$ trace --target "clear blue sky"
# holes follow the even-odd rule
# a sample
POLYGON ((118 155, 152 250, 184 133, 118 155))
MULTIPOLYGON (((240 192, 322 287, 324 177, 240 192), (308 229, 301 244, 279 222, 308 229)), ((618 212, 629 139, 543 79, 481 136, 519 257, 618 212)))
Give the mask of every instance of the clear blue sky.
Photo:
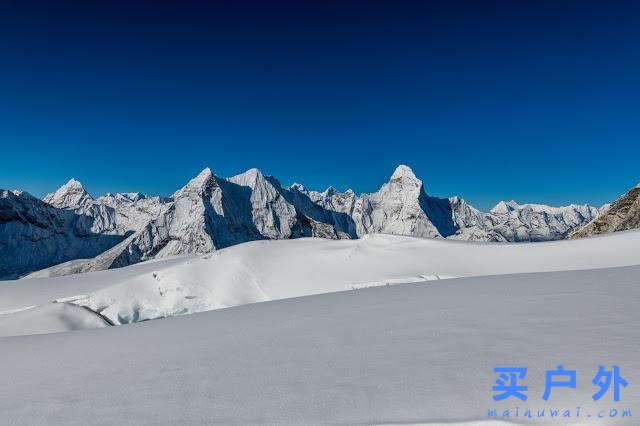
POLYGON ((0 188, 22 188, 40 197, 75 176, 93 193, 128 191, 169 194, 206 166, 225 177, 255 166, 289 184, 296 180, 315 190, 331 185, 360 192, 375 191, 400 163, 409 164, 424 182, 428 193, 441 196, 459 195, 483 210, 504 199, 555 204, 608 202, 640 181, 640 2, 463 2, 387 3, 323 2, 321 7, 305 2, 226 2, 235 6, 207 6, 205 2, 131 2, 98 7, 85 2, 4 2, 0 9, 0 188))

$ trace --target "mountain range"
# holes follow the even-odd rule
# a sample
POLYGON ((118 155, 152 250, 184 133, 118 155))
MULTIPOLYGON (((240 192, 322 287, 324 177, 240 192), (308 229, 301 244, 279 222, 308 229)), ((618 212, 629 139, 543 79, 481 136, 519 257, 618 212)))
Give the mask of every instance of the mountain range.
POLYGON ((139 193, 107 194, 98 198, 92 197, 77 180, 73 179, 41 200, 21 191, 0 190, 0 278, 18 278, 35 271, 31 276, 52 276, 120 267, 151 259, 177 255, 206 253, 244 242, 263 239, 287 239, 303 237, 316 237, 336 239, 354 239, 373 232, 421 237, 493 242, 533 242, 563 239, 609 210, 609 206, 572 205, 561 207, 501 201, 488 212, 481 212, 458 197, 440 198, 428 195, 422 182, 409 167, 400 165, 377 192, 357 195, 352 191, 341 192, 331 187, 323 192, 310 191, 300 184, 283 187, 273 176, 265 176, 257 168, 229 178, 218 177, 208 167, 169 197, 148 197, 139 193))

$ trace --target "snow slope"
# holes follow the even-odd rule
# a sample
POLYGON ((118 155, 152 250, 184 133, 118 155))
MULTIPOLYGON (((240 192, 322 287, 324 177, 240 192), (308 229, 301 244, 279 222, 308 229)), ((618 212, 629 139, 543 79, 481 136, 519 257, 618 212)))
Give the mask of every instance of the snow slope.
POLYGON ((22 335, 50 333, 54 332, 96 328, 105 327, 111 324, 100 316, 91 311, 72 304, 62 302, 60 303, 52 303, 13 312, 4 313, 0 313, 0 337, 15 335, 15 330, 19 328, 22 335))
MULTIPOLYGON (((382 287, 269 302, 125 326, 34 336, 0 338, 0 372, 4 385, 0 387, 0 415, 3 423, 15 425, 168 424, 414 424, 483 424, 489 408, 507 409, 580 408, 581 418, 542 420, 546 424, 635 425, 640 411, 640 357, 639 266, 597 270, 477 277, 382 287), (528 402, 511 399, 493 403, 494 366, 527 366, 528 402), (597 389, 590 383, 599 365, 610 367, 615 363, 630 386, 620 390, 620 402, 612 402, 611 390, 596 403, 591 396, 597 389), (547 404, 542 399, 545 371, 560 365, 577 371, 577 389, 554 388, 547 404), (632 410, 632 418, 596 419, 596 413, 612 408, 632 410)), ((598 238, 602 248, 614 247, 613 241, 598 238)), ((539 423, 510 419, 517 424, 539 423)), ((575 249, 574 256, 584 254, 583 249, 575 249)))
POLYGON ((358 240, 338 240, 306 239, 275 241, 258 241, 235 246, 168 268, 141 275, 72 301, 100 313, 116 324, 127 323, 263 301, 345 290, 393 282, 412 282, 441 277, 457 277, 524 272, 584 269, 640 264, 640 258, 636 249, 640 243, 640 232, 629 232, 586 241, 566 241, 535 244, 478 244, 377 234, 366 236, 358 240))
POLYGON ((95 291, 155 270, 160 267, 168 267, 185 262, 190 257, 182 256, 178 258, 170 258, 159 261, 148 261, 127 267, 113 270, 93 272, 53 278, 46 277, 35 279, 28 279, 16 281, 0 281, 0 313, 23 308, 29 306, 45 304, 54 300, 61 299, 80 294, 88 294, 95 291))
MULTIPOLYGON (((271 300, 391 284, 471 276, 613 267, 640 264, 640 256, 636 249, 640 243, 640 231, 630 231, 591 239, 528 244, 487 244, 375 234, 356 240, 328 240, 312 238, 277 241, 257 241, 234 246, 202 256, 144 263, 117 271, 77 275, 70 279, 61 278, 22 280, 18 285, 0 284, 0 310, 11 310, 42 305, 57 298, 88 308, 116 325, 271 300)), ((18 326, 13 334, 23 334, 18 326)))

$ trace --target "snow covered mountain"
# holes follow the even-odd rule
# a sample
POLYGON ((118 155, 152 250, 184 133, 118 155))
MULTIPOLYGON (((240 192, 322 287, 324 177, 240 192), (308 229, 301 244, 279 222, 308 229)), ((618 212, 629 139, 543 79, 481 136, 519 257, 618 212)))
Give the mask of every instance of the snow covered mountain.
POLYGON ((87 192, 79 181, 72 179, 53 193, 48 195, 41 201, 25 192, 0 190, 0 277, 15 278, 25 273, 76 259, 93 258, 121 242, 129 235, 159 215, 169 200, 162 197, 152 197, 148 198, 141 194, 111 194, 95 199, 87 192))
MULTIPOLYGON (((87 259, 73 262, 37 274, 59 275, 120 267, 151 259, 186 254, 201 254, 243 242, 265 239, 287 239, 310 236, 334 239, 351 239, 374 233, 384 233, 431 238, 448 238, 461 240, 503 242, 544 241, 561 239, 599 215, 600 209, 584 205, 555 207, 533 204, 520 205, 514 202, 501 202, 489 212, 481 212, 458 197, 440 198, 428 195, 422 182, 408 166, 400 165, 377 192, 359 195, 350 190, 343 193, 331 187, 322 192, 310 191, 298 183, 284 189, 274 177, 263 175, 257 168, 229 178, 217 177, 207 168, 170 197, 146 197, 139 193, 108 194, 97 199, 92 197, 77 180, 72 179, 53 193, 46 196, 40 207, 21 207, 36 217, 51 214, 73 218, 73 229, 63 231, 76 235, 110 236, 89 249, 75 242, 49 249, 54 255, 43 256, 43 249, 25 250, 25 257, 40 257, 23 261, 23 267, 7 261, 0 261, 4 276, 16 276, 41 268, 76 259, 87 259)), ((17 246, 47 246, 41 239, 23 244, 35 230, 33 224, 26 224, 29 232, 17 233, 6 227, 0 228, 0 239, 12 238, 17 246)), ((6 205, 7 217, 16 216, 14 204, 6 205)))
POLYGON ((399 166, 385 185, 378 192, 357 196, 351 191, 340 193, 331 188, 322 193, 308 192, 300 185, 294 184, 289 190, 307 193, 313 202, 331 210, 349 215, 353 221, 357 237, 372 233, 385 233, 435 238, 449 238, 461 240, 496 242, 520 242, 557 240, 565 238, 569 233, 600 215, 600 209, 586 205, 573 205, 557 207, 535 204, 519 205, 514 201, 498 203, 490 212, 485 213, 478 210, 459 197, 439 198, 427 195, 423 184, 407 166, 399 166))
MULTIPOLYGON (((25 192, 0 190, 0 277, 15 278, 27 272, 43 268, 73 259, 92 257, 97 255, 121 241, 125 236, 112 232, 106 232, 102 223, 89 216, 69 210, 57 208, 36 198, 25 192)), ((109 217, 100 216, 101 220, 109 217)))
POLYGON ((570 238, 574 239, 587 237, 605 233, 620 231, 639 228, 640 226, 640 184, 638 184, 610 205, 605 206, 602 214, 586 225, 577 231, 571 234, 570 238))
POLYGON ((571 205, 559 207, 553 207, 537 204, 527 204, 521 205, 513 201, 508 202, 502 201, 487 213, 475 212, 465 217, 470 217, 452 238, 465 240, 488 241, 526 242, 549 241, 563 239, 571 232, 597 217, 603 210, 587 205, 571 205))
POLYGON ((251 169, 239 175, 226 179, 215 176, 207 167, 202 172, 174 194, 161 212, 124 241, 93 259, 73 264, 66 268, 57 268, 53 275, 91 271, 120 267, 155 258, 163 258, 183 254, 202 254, 243 242, 265 239, 287 239, 308 236, 320 236, 326 238, 342 238, 348 236, 334 228, 333 223, 323 223, 325 213, 319 206, 318 217, 307 216, 296 208, 289 193, 273 177, 265 177, 258 169, 251 169))
POLYGON ((44 197, 43 201, 57 208, 67 210, 86 217, 90 222, 91 231, 98 233, 124 235, 145 226, 150 220, 158 216, 170 199, 163 197, 147 197, 140 193, 123 193, 113 194, 109 193, 99 198, 95 199, 87 192, 79 181, 72 179, 55 192, 44 197))
POLYGON ((43 198, 45 202, 59 208, 65 208, 79 206, 92 203, 94 200, 84 188, 80 182, 73 178, 53 193, 49 194, 43 198))

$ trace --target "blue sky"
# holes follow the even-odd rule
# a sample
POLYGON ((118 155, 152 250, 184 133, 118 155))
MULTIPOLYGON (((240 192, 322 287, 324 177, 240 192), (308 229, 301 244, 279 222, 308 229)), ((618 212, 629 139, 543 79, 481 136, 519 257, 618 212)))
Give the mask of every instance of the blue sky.
POLYGON ((538 2, 525 5, 513 2, 469 2, 382 3, 324 2, 318 6, 296 2, 235 2, 221 7, 192 2, 130 2, 99 7, 80 2, 9 2, 0 7, 0 187, 24 189, 40 197, 76 176, 92 194, 125 190, 168 195, 206 166, 225 177, 255 166, 279 178, 284 185, 297 181, 314 190, 331 186, 363 192, 373 191, 386 181, 397 164, 408 164, 424 182, 428 193, 441 196, 460 195, 479 208, 488 209, 501 199, 554 204, 608 202, 640 181, 637 164, 640 152, 640 7, 637 3, 538 2))

